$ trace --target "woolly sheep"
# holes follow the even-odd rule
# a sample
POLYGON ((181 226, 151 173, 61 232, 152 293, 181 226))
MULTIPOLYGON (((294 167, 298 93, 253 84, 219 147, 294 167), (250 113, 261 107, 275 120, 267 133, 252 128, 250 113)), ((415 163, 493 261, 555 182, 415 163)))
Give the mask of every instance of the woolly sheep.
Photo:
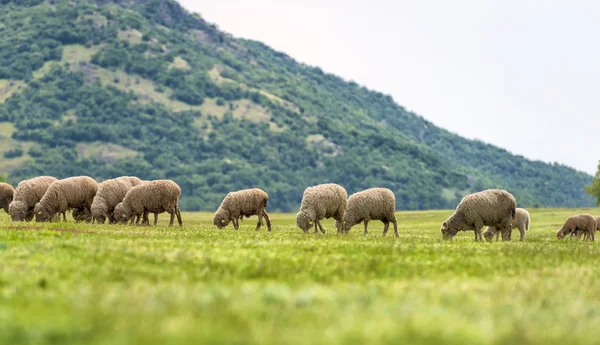
POLYGON ((595 241, 595 232, 597 228, 596 218, 588 214, 578 214, 568 218, 561 228, 557 231, 556 235, 558 239, 563 239, 567 235, 577 231, 578 230, 582 230, 584 235, 584 240, 588 240, 595 241))
POLYGON ((90 208, 94 197, 97 191, 97 182, 93 179, 87 176, 80 176, 76 177, 72 177, 56 181, 51 184, 44 195, 34 208, 35 217, 37 222, 48 221, 57 213, 64 215, 62 220, 66 221, 66 211, 70 209, 81 209, 86 216, 86 219, 89 220, 90 208))
MULTIPOLYGON (((391 190, 384 188, 373 188, 352 194, 348 199, 345 213, 343 218, 343 222, 346 234, 355 225, 364 221, 364 234, 368 234, 368 222, 371 220, 379 220, 384 223, 383 236, 385 236, 388 230, 390 221, 394 226, 395 237, 399 237, 397 221, 395 215, 395 198, 394 194, 391 190)), ((339 227, 339 222, 336 220, 336 227, 339 227)))
POLYGON ((306 233, 314 225, 315 233, 317 233, 317 225, 323 234, 325 231, 319 221, 325 218, 333 218, 337 221, 336 226, 339 233, 344 233, 345 229, 343 222, 343 218, 346 210, 347 200, 347 192, 341 185, 331 184, 323 184, 306 188, 303 195, 300 209, 296 216, 297 226, 306 233))
POLYGON ((497 227, 503 231, 510 227, 511 218, 515 216, 516 210, 516 200, 510 193, 504 190, 494 189, 490 189, 468 195, 463 198, 452 215, 443 223, 440 229, 445 240, 449 240, 453 238, 458 231, 475 230, 475 241, 483 240, 481 230, 484 225, 497 227))
POLYGON ((158 213, 168 212, 171 216, 169 226, 173 226, 174 217, 177 216, 179 226, 183 225, 179 208, 178 203, 181 192, 180 187, 174 182, 170 180, 156 180, 149 183, 145 183, 131 188, 126 194, 122 202, 116 205, 114 211, 114 217, 117 222, 122 223, 126 223, 131 219, 131 224, 138 223, 142 215, 145 223, 147 223, 148 213, 155 213, 155 225, 158 213))
MULTIPOLYGON (((585 234, 583 230, 575 230, 575 231, 571 233, 571 237, 576 237, 581 238, 581 235, 585 234)), ((596 231, 600 231, 600 217, 596 216, 594 216, 597 225, 596 227, 596 231)))
POLYGON ((142 182, 139 178, 130 176, 123 176, 117 178, 104 181, 98 185, 98 190, 91 206, 91 212, 92 220, 102 225, 108 219, 110 224, 116 223, 113 215, 114 207, 122 201, 128 191, 133 187, 142 184, 142 182))
MULTIPOLYGON (((511 220, 511 225, 510 230, 506 233, 502 233, 503 240, 507 239, 510 240, 511 236, 512 229, 518 228, 520 233, 520 241, 524 241, 525 232, 529 230, 530 222, 530 215, 528 211, 522 208, 516 208, 516 215, 511 220)), ((492 240, 495 236, 497 241, 500 234, 496 227, 489 227, 482 233, 488 242, 492 240)))
POLYGON ((268 195, 265 191, 257 188, 252 188, 228 193, 223 200, 213 217, 213 224, 220 229, 225 227, 232 221, 235 230, 239 230, 239 220, 249 216, 258 215, 258 220, 256 230, 259 230, 262 225, 262 219, 265 218, 268 231, 271 231, 271 222, 265 209, 267 205, 268 195))
POLYGON ((9 213, 9 204, 13 201, 13 197, 15 192, 14 188, 9 184, 5 183, 0 183, 0 207, 4 209, 6 213, 9 213))
POLYGON ((31 221, 34 216, 34 207, 41 199, 50 185, 58 179, 51 176, 40 176, 30 179, 21 181, 16 188, 13 201, 9 204, 9 211, 12 221, 16 222, 19 221, 31 221))

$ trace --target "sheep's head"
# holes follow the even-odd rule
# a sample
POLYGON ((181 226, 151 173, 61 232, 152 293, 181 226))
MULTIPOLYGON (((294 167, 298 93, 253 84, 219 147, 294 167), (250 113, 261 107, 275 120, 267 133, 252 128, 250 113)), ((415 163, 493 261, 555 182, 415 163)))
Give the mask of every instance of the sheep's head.
POLYGON ((41 203, 38 202, 34 207, 34 211, 36 222, 41 222, 50 221, 54 213, 50 212, 45 208, 43 207, 41 203))
POLYGON ((27 205, 24 203, 20 201, 14 201, 9 204, 9 213, 13 222, 19 221, 23 221, 27 219, 27 205))
POLYGON ((132 213, 130 209, 129 209, 121 202, 115 206, 114 213, 114 218, 116 223, 125 224, 127 224, 128 220, 131 219, 132 213))
POLYGON ((308 232, 310 228, 314 227, 314 223, 313 219, 306 214, 302 212, 298 212, 296 218, 296 220, 297 226, 305 232, 308 232))
POLYGON ((220 212, 219 212, 214 215, 213 219, 213 223, 217 228, 221 229, 227 226, 230 222, 230 218, 227 214, 220 212))
POLYGON ((92 212, 92 218, 96 223, 100 224, 104 224, 106 220, 107 216, 105 212, 94 209, 92 212))
POLYGON ((491 242, 493 240, 495 233, 489 230, 489 228, 482 233, 482 234, 485 239, 487 242, 491 242))
POLYGON ((458 229, 456 229, 449 225, 448 221, 445 221, 442 225, 440 229, 441 232, 444 240, 449 240, 453 238, 456 234, 458 231, 458 229))
POLYGON ((339 230, 340 230, 344 233, 346 233, 356 224, 350 224, 352 223, 348 222, 347 218, 345 218, 342 220, 342 224, 339 223, 341 222, 337 220, 335 222, 335 227, 339 230), (342 227, 340 229, 340 224, 342 227))
POLYGON ((570 230, 570 229, 564 226, 562 228, 557 231, 556 235, 559 240, 561 240, 567 235, 572 232, 570 230))

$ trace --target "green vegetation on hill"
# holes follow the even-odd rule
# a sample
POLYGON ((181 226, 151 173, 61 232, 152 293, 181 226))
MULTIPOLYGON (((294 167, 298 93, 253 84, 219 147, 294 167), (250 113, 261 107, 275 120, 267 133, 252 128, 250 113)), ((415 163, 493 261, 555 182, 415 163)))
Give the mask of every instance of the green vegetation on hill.
POLYGON ((582 190, 592 177, 564 166, 530 161, 484 143, 465 139, 437 127, 396 104, 392 98, 302 64, 258 42, 236 39, 224 34, 198 16, 187 13, 173 0, 28 1, 1 1, 0 24, 0 121, 15 129, 5 140, 20 141, 20 150, 4 153, 3 162, 12 182, 44 173, 61 177, 84 174, 100 179, 129 174, 146 179, 169 178, 182 185, 182 209, 215 209, 224 195, 231 190, 253 187, 264 188, 270 195, 270 208, 287 211, 296 209, 305 186, 326 182, 340 182, 350 193, 373 186, 389 187, 396 193, 398 209, 452 208, 465 193, 492 187, 506 188, 516 196, 520 206, 560 206, 569 207, 593 205, 593 199, 582 190))

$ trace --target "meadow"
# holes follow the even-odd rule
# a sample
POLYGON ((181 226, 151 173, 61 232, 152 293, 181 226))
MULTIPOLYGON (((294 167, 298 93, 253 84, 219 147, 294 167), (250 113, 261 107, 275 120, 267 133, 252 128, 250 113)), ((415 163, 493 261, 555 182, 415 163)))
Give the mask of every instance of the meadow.
POLYGON ((213 228, 209 213, 183 213, 184 228, 166 227, 169 215, 161 214, 158 227, 93 225, 72 222, 47 224, 11 223, 5 213, 0 214, 0 344, 402 344, 597 344, 600 319, 600 245, 569 238, 559 242, 554 234, 568 216, 579 212, 600 213, 594 209, 531 209, 532 225, 524 243, 514 241, 519 231, 514 229, 513 242, 475 243, 473 232, 460 232, 451 242, 442 241, 439 227, 450 211, 399 212, 400 238, 381 236, 382 223, 371 222, 369 235, 363 235, 361 225, 354 227, 348 236, 336 236, 332 221, 323 222, 326 235, 303 234, 296 226, 294 214, 272 214, 273 232, 255 231, 256 218, 245 219, 240 230, 213 228))

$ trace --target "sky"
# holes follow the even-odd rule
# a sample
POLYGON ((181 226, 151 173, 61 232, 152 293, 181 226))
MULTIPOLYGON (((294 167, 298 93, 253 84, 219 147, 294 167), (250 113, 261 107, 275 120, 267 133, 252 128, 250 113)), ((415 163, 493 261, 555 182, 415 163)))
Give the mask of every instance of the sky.
POLYGON ((600 1, 512 0, 495 1, 477 0, 434 1, 430 0, 284 0, 179 0, 184 7, 236 37, 258 40, 303 62, 393 97, 396 102, 439 126, 465 137, 490 143, 531 159, 561 163, 591 174, 595 174, 600 156, 600 45, 598 41, 600 30, 600 1))

